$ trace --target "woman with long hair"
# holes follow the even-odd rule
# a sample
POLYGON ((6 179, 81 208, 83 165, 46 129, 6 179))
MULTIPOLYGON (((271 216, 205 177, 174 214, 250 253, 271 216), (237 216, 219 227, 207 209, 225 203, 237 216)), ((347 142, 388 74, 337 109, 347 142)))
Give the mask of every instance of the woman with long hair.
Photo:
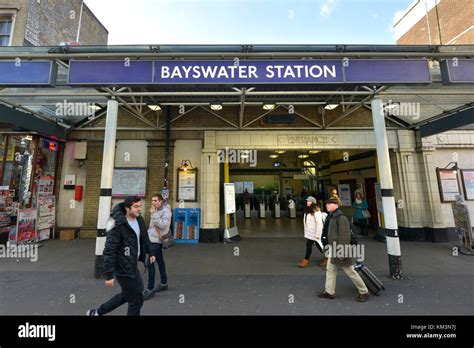
POLYGON ((323 252, 321 245, 321 238, 323 227, 324 222, 323 221, 324 218, 319 205, 314 197, 310 196, 306 199, 305 213, 303 218, 304 226, 304 234, 306 241, 306 253, 304 258, 298 265, 298 267, 303 268, 307 267, 309 263, 309 259, 311 255, 312 251, 313 244, 317 243, 316 244, 321 253, 323 252))
POLYGON ((367 236, 368 234, 367 217, 371 215, 368 212, 368 204, 365 198, 360 190, 355 190, 355 199, 352 206, 354 209, 354 217, 358 222, 361 229, 361 234, 367 236))

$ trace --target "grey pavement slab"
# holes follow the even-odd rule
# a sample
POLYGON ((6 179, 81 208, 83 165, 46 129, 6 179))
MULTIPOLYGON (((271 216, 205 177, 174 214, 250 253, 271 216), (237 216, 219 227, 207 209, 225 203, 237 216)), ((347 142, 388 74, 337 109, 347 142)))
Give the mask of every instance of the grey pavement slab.
MULTIPOLYGON (((147 315, 388 315, 473 315, 472 291, 474 284, 474 257, 461 255, 453 256, 452 245, 421 242, 401 242, 404 280, 389 279, 386 244, 365 237, 361 241, 365 246, 366 258, 364 262, 384 282, 386 289, 379 297, 371 296, 366 303, 355 303, 356 290, 349 278, 339 269, 336 292, 337 298, 333 301, 318 298, 315 291, 324 289, 325 272, 315 264, 322 258, 315 247, 310 267, 303 269, 296 268, 296 264, 304 255, 305 243, 303 238, 244 238, 240 242, 228 244, 216 244, 178 245, 164 252, 169 281, 169 290, 158 294, 143 305, 142 314, 147 315)), ((90 308, 96 307, 119 291, 119 287, 105 288, 103 280, 93 279, 95 240, 88 239, 68 241, 45 241, 39 251, 39 258, 36 263, 25 259, 0 259, 0 315, 83 315, 90 308)), ((110 315, 125 315, 127 306, 123 306, 110 315)), ((142 273, 145 281, 148 275, 142 273)))

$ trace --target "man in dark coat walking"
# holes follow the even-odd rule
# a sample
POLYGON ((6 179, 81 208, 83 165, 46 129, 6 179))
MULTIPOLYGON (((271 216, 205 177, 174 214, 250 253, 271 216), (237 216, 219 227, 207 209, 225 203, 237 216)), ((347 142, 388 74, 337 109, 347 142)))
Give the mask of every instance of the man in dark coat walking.
POLYGON ((107 224, 107 237, 104 251, 105 285, 109 287, 114 287, 114 275, 121 287, 122 292, 116 295, 97 309, 90 309, 87 314, 91 316, 100 316, 108 313, 128 302, 128 310, 127 315, 132 316, 136 316, 140 315, 140 311, 143 304, 143 282, 137 267, 139 261, 145 262, 146 253, 150 254, 150 262, 155 263, 155 256, 151 253, 150 242, 144 220, 141 215, 141 208, 142 204, 140 200, 137 196, 125 198, 124 202, 115 206, 111 214, 111 218, 107 224))
POLYGON ((326 201, 326 207, 329 213, 326 223, 328 232, 327 239, 326 253, 328 253, 328 259, 326 273, 326 279, 325 290, 317 293, 318 297, 329 299, 334 299, 335 295, 337 268, 339 265, 350 278, 360 293, 355 300, 359 302, 365 302, 369 295, 368 290, 362 279, 354 268, 355 260, 356 262, 355 252, 352 252, 356 246, 351 244, 351 230, 349 221, 339 208, 339 200, 332 198, 326 201))

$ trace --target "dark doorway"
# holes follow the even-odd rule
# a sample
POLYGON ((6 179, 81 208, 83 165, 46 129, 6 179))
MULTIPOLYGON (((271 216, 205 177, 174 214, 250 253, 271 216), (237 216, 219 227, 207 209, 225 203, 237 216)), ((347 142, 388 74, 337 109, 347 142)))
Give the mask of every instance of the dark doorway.
POLYGON ((365 188, 366 198, 369 208, 369 211, 371 215, 371 217, 369 220, 369 224, 374 226, 378 226, 377 209, 377 204, 375 190, 375 184, 377 183, 377 179, 375 178, 368 178, 364 179, 365 184, 365 188))

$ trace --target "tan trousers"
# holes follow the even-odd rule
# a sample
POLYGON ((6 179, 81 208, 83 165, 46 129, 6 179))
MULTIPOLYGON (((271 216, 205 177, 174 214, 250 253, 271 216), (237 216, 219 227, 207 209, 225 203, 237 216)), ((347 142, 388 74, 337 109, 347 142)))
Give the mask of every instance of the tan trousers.
MULTIPOLYGON (((328 294, 334 295, 335 293, 337 272, 337 266, 331 263, 331 258, 329 258, 327 265, 326 277, 325 290, 328 294)), ((360 294, 364 294, 368 293, 368 289, 359 275, 355 270, 353 265, 346 267, 342 267, 342 268, 346 274, 352 281, 358 290, 360 294)))

